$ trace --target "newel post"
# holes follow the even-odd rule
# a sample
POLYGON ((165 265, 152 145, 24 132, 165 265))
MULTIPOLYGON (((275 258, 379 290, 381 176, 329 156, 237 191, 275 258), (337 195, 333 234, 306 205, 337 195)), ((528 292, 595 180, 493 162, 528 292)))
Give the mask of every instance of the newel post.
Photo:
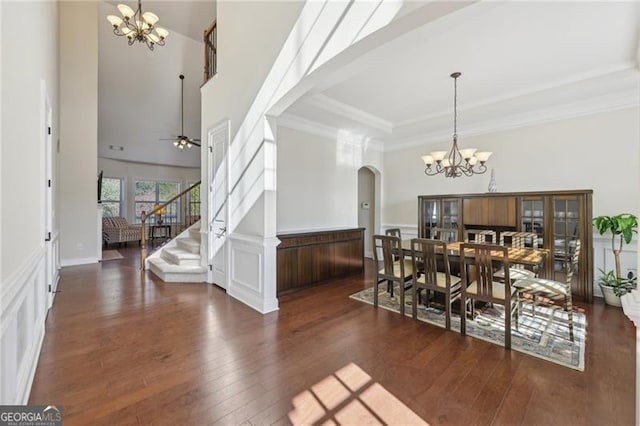
POLYGON ((141 263, 140 270, 143 271, 145 270, 145 261, 147 256, 146 241, 145 228, 146 228, 145 224, 146 218, 147 217, 145 211, 141 211, 141 254, 140 259, 141 257, 141 263))

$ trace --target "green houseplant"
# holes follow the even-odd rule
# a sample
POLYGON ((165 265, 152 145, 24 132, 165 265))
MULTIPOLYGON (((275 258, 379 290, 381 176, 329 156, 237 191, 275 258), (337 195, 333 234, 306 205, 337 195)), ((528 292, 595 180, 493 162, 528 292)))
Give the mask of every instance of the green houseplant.
POLYGON ((611 241, 615 264, 615 271, 605 271, 600 269, 602 275, 599 281, 607 302, 616 306, 620 306, 619 300, 615 301, 608 300, 607 294, 613 292, 613 296, 618 298, 635 288, 637 279, 632 272, 629 272, 626 277, 622 276, 620 260, 620 253, 625 243, 630 244, 633 239, 633 235, 637 233, 638 221, 636 216, 628 213, 624 213, 614 216, 599 216, 593 219, 594 226, 598 231, 600 235, 611 233, 611 241))

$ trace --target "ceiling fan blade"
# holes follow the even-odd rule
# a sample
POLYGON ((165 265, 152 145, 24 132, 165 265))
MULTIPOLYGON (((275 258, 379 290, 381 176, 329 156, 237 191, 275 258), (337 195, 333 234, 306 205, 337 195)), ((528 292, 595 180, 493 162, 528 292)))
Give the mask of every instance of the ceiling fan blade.
POLYGON ((202 139, 194 138, 189 138, 189 142, 190 141, 194 142, 192 141, 200 142, 201 140, 202 139))

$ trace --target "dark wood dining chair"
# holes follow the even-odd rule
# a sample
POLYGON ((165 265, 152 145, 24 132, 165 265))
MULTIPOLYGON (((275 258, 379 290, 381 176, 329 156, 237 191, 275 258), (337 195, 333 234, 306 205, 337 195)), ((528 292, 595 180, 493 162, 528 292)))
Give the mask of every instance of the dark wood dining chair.
POLYGON ((447 242, 453 242, 458 241, 458 233, 457 228, 447 228, 433 227, 430 231, 430 235, 431 239, 436 240, 447 242))
MULTIPOLYGON (((535 308, 540 296, 549 299, 555 303, 559 302, 563 304, 568 316, 568 323, 570 340, 574 341, 573 320, 572 297, 571 283, 574 274, 578 270, 581 247, 581 243, 578 239, 573 251, 571 263, 567 264, 567 268, 565 282, 550 280, 536 277, 532 277, 521 279, 515 282, 514 285, 518 292, 528 294, 533 298, 532 312, 535 316, 535 308)), ((519 303, 518 310, 520 311, 523 298, 519 296, 519 303)))
POLYGON ((493 244, 497 244, 497 234, 494 230, 470 229, 466 229, 464 232, 464 242, 470 243, 483 244, 487 244, 491 243, 493 244))
POLYGON ((405 290, 409 288, 404 286, 408 281, 411 286, 413 274, 413 268, 410 259, 405 259, 402 254, 401 239, 395 236, 377 235, 373 235, 373 251, 376 268, 376 273, 374 295, 374 306, 378 307, 378 287, 380 283, 386 281, 389 285, 388 289, 393 297, 393 287, 395 283, 399 283, 400 295, 400 312, 404 317, 405 309, 405 290), (379 267, 382 263, 382 268, 379 267))
POLYGON ((412 294, 413 298, 412 311, 413 318, 417 319, 417 307, 419 299, 419 290, 425 290, 425 298, 427 306, 429 302, 429 292, 444 293, 445 301, 445 323, 446 329, 450 329, 451 321, 451 304, 460 298, 461 286, 461 282, 459 278, 451 276, 448 256, 446 248, 446 243, 442 241, 426 239, 411 239, 411 257, 413 272, 414 270, 412 294), (443 265, 440 272, 438 269, 438 260, 441 259, 443 265))
POLYGON ((461 306, 461 334, 466 336, 466 305, 470 304, 472 319, 475 313, 474 302, 479 301, 505 306, 505 349, 511 349, 511 318, 515 315, 515 324, 518 325, 518 301, 516 289, 510 285, 508 248, 495 245, 468 243, 462 243, 460 247, 460 257, 462 277, 461 306), (503 282, 494 281, 494 264, 499 264, 506 271, 503 282), (470 266, 474 266, 474 279, 470 273, 470 266), (492 256, 496 256, 499 260, 494 261, 492 256))
MULTIPOLYGON (((504 232, 500 232, 499 245, 516 249, 523 249, 527 247, 527 242, 529 242, 529 246, 534 249, 538 249, 538 236, 536 233, 528 232, 502 231, 504 232)), ((509 270, 511 282, 514 282, 519 279, 535 277, 538 272, 526 269, 525 269, 524 265, 512 263, 509 270)), ((504 280, 504 271, 502 268, 493 275, 499 280, 504 280)))
POLYGON ((385 230, 385 235, 390 236, 394 236, 400 239, 402 239, 401 233, 401 229, 399 228, 390 228, 385 230))

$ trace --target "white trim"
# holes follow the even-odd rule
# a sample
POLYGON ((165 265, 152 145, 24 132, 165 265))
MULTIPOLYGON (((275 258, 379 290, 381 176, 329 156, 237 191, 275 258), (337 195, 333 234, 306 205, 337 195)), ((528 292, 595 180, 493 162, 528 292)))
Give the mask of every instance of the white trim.
POLYGON ((87 257, 85 258, 62 259, 60 262, 61 267, 66 267, 83 265, 90 264, 99 263, 97 257, 87 257))
MULTIPOLYGON (((13 274, 6 279, 0 289, 0 299, 2 302, 0 305, 0 320, 5 316, 8 306, 11 306, 22 289, 24 282, 27 281, 37 268, 39 263, 44 260, 45 250, 42 246, 30 254, 25 261, 15 270, 13 274)), ((3 331, 0 327, 0 335, 3 331)))
POLYGON ((354 121, 374 128, 382 131, 388 134, 392 133, 394 127, 392 123, 377 116, 345 103, 336 100, 323 94, 317 94, 303 101, 307 104, 323 110, 346 117, 354 121))
MULTIPOLYGON (((296 115, 289 113, 284 113, 277 117, 277 125, 281 127, 287 128, 319 136, 333 141, 337 138, 339 133, 342 129, 335 128, 331 126, 324 124, 296 115)), ((366 148, 373 151, 382 152, 384 151, 384 143, 379 140, 370 138, 369 136, 363 135, 359 135, 366 139, 366 148)))
POLYGON ((37 340, 36 345, 32 346, 30 352, 32 352, 31 357, 33 360, 27 374, 26 380, 26 384, 21 392, 22 394, 18 399, 19 403, 23 405, 27 405, 29 401, 30 394, 33 383, 39 360, 45 335, 46 329, 44 322, 38 325, 39 332, 39 336, 37 340))

